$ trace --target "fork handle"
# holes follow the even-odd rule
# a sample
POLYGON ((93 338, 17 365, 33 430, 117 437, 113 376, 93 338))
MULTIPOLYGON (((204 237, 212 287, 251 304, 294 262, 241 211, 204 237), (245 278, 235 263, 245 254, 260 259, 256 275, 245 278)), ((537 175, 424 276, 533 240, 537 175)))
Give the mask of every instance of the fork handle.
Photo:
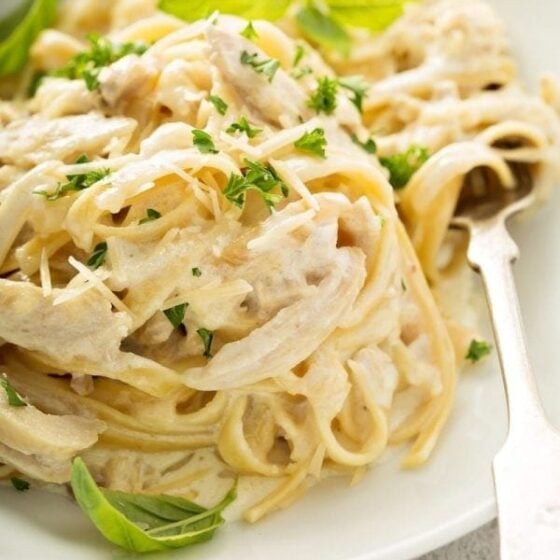
POLYGON ((544 420, 544 414, 528 357, 520 309, 512 271, 512 264, 517 258, 519 254, 517 246, 507 231, 503 222, 496 220, 471 228, 471 239, 467 256, 471 266, 481 274, 486 292, 507 399, 509 419, 509 433, 522 433, 527 427, 527 423, 541 424, 544 420))

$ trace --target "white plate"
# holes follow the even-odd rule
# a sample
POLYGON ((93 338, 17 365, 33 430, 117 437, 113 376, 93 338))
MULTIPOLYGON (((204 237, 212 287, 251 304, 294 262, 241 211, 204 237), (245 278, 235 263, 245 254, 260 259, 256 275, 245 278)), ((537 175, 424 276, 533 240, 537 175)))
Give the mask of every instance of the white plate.
MULTIPOLYGON (((228 524, 220 531, 212 542, 170 555, 174 558, 196 558, 200 560, 244 560, 249 558, 272 560, 404 560, 416 557, 464 534, 491 519, 495 512, 490 466, 492 458, 503 440, 505 432, 505 406, 495 356, 492 361, 464 375, 461 381, 452 417, 433 458, 425 468, 412 472, 399 470, 395 460, 373 468, 360 484, 350 489, 342 479, 323 483, 290 509, 273 515, 256 525, 228 524)), ((552 419, 560 425, 560 346, 557 335, 560 331, 560 247, 560 191, 530 222, 516 225, 514 230, 523 255, 516 271, 532 359, 546 405, 552 419)), ((117 551, 103 541, 75 505, 60 497, 34 491, 23 495, 4 488, 0 492, 0 559, 85 560, 128 556, 117 551)), ((521 62, 524 75, 535 84, 538 73, 549 70, 560 74, 560 41, 557 36, 560 19, 560 4, 552 0, 539 0, 528 5, 525 0, 493 0, 510 31, 513 49, 521 62)))

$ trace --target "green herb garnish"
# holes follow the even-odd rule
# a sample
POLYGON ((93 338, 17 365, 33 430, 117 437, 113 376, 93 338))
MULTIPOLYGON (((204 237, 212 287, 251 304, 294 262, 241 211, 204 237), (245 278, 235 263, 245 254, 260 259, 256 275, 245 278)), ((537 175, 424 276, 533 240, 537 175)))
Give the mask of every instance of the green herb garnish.
POLYGON ((197 333, 203 342, 204 348, 203 356, 207 358, 212 358, 211 348, 214 336, 214 332, 205 328, 198 328, 197 333))
POLYGON ((246 193, 251 190, 255 191, 261 196, 270 212, 280 200, 288 196, 288 188, 285 184, 278 176, 273 167, 269 165, 266 165, 246 159, 244 161, 247 167, 243 172, 243 175, 232 174, 223 192, 227 199, 239 207, 243 207, 245 201, 246 193), (270 192, 275 188, 279 188, 281 193, 276 193, 270 192))
POLYGON ((240 62, 250 66, 258 73, 265 75, 271 83, 275 74, 279 68, 280 65, 278 60, 272 59, 259 59, 257 53, 250 53, 245 50, 243 50, 240 56, 240 62))
POLYGON ((148 208, 146 211, 146 217, 142 218, 139 222, 139 225, 141 225, 158 219, 161 218, 161 213, 157 211, 158 210, 152 208, 148 208))
POLYGON ((359 146, 365 151, 370 154, 375 154, 377 150, 377 146, 374 140, 371 136, 364 142, 360 141, 356 134, 352 133, 351 138, 354 143, 359 146))
POLYGON ((473 339, 471 342, 466 355, 465 358, 473 363, 477 362, 484 357, 489 354, 491 350, 491 346, 488 342, 484 341, 480 341, 473 339))
POLYGON ((275 0, 272 2, 269 0, 247 0, 243 1, 221 0, 198 0, 195 2, 187 2, 184 0, 159 0, 158 7, 160 10, 168 13, 187 21, 194 21, 207 18, 217 11, 229 14, 237 15, 249 20, 263 19, 272 21, 278 19, 284 15, 292 0, 275 0))
MULTIPOLYGON (((39 190, 34 191, 34 194, 44 196, 47 201, 55 201, 69 193, 86 189, 90 187, 110 174, 110 169, 101 169, 82 174, 69 175, 65 178, 69 180, 65 183, 59 183, 54 191, 50 192, 39 190)), ((75 163, 79 164, 87 163, 91 160, 84 154, 77 159, 75 163)))
POLYGON ((309 3, 297 12, 295 18, 297 24, 299 28, 310 41, 323 47, 336 50, 345 56, 349 55, 351 47, 351 37, 340 23, 339 23, 328 13, 319 9, 319 8, 311 3, 309 3))
POLYGON ((10 480, 14 488, 19 492, 24 492, 28 490, 29 490, 30 486, 29 482, 20 478, 16 477, 11 477, 10 480))
POLYGON ((166 309, 163 311, 165 315, 174 328, 180 330, 184 330, 185 332, 182 334, 186 334, 186 330, 184 327, 183 322, 188 304, 189 303, 183 303, 176 306, 166 309))
POLYGON ((214 95, 209 95, 208 99, 214 106, 218 112, 219 114, 224 115, 226 114, 228 107, 228 106, 223 99, 218 96, 214 95))
POLYGON ((241 116, 238 121, 231 124, 225 131, 230 134, 237 132, 245 133, 248 138, 253 138, 257 135, 262 132, 263 129, 254 127, 252 127, 245 117, 241 116))
POLYGON ((147 50, 148 46, 142 43, 114 43, 104 37, 94 34, 87 36, 90 43, 90 49, 76 55, 64 66, 48 73, 52 76, 70 79, 83 79, 89 91, 93 91, 99 88, 100 83, 98 78, 102 68, 108 66, 126 55, 133 54, 141 55, 147 50))
POLYGON ((354 93, 354 97, 351 99, 352 103, 356 106, 361 114, 363 110, 362 106, 364 98, 370 85, 364 80, 362 76, 355 75, 342 78, 338 80, 340 86, 354 93))
POLYGON ((95 270, 104 264, 106 258, 108 247, 106 242, 101 242, 95 246, 93 251, 90 257, 87 262, 88 266, 95 270))
POLYGON ((27 62, 30 48, 41 31, 49 27, 55 18, 57 9, 57 0, 36 0, 32 2, 28 1, 12 2, 13 7, 0 22, 0 77, 17 73, 22 70, 27 62))
POLYGON ((17 392, 5 377, 0 377, 0 385, 4 390, 6 394, 9 405, 15 407, 24 407, 28 405, 23 399, 17 392))
POLYGON ((210 135, 206 132, 202 130, 196 129, 192 130, 193 139, 193 143, 198 149, 201 153, 206 154, 215 154, 219 152, 219 151, 215 146, 213 141, 210 135))
POLYGON ((318 79, 317 87, 310 97, 308 101, 307 105, 318 113, 324 113, 328 115, 332 114, 337 106, 337 101, 336 96, 338 88, 338 83, 336 79, 332 79, 328 77, 323 77, 318 79))
POLYGON ((71 485, 76 500, 83 511, 107 540, 131 552, 149 552, 175 549, 211 539, 216 531, 224 522, 222 515, 225 508, 236 499, 236 483, 222 500, 214 508, 207 509, 192 502, 178 497, 165 495, 134 494, 99 488, 81 458, 76 458, 73 463, 71 479, 71 485))
POLYGON ((240 34, 244 37, 251 41, 255 39, 258 39, 259 36, 254 27, 252 21, 249 21, 249 22, 246 27, 242 30, 240 34))
POLYGON ((324 129, 320 128, 315 128, 312 132, 307 132, 300 138, 294 142, 294 146, 300 150, 308 152, 321 157, 326 157, 325 150, 327 143, 324 133, 324 129))
POLYGON ((195 277, 199 277, 203 274, 202 273, 201 269, 197 267, 193 267, 192 270, 192 275, 195 277))
POLYGON ((379 158, 380 163, 389 170, 390 175, 389 180, 394 189, 401 189, 408 183, 414 173, 426 162, 429 157, 429 153, 425 147, 411 145, 405 152, 379 158))

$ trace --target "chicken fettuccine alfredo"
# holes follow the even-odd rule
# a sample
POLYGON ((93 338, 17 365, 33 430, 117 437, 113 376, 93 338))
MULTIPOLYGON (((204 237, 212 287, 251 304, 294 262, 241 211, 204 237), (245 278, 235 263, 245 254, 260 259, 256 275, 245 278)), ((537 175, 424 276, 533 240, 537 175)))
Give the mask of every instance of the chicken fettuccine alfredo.
POLYGON ((236 481, 238 498, 230 510, 252 522, 290 503, 323 477, 342 472, 355 482, 393 446, 402 445, 404 467, 421 466, 431 454, 452 408, 458 369, 490 350, 477 333, 470 274, 464 261, 465 238, 447 230, 463 184, 492 182, 511 189, 520 174, 529 174, 544 193, 558 173, 560 90, 552 78, 544 79, 541 98, 526 93, 518 83, 501 24, 485 3, 451 0, 407 4, 404 15, 379 35, 350 30, 353 46, 348 57, 330 49, 314 50, 290 13, 274 23, 217 13, 192 23, 155 10, 154 1, 120 0, 100 9, 98 0, 77 0, 60 6, 56 26, 39 34, 13 98, 0 106, 0 478, 40 485, 66 485, 71 479, 77 456, 101 488, 136 495, 182 497, 207 507, 219 502, 236 481))

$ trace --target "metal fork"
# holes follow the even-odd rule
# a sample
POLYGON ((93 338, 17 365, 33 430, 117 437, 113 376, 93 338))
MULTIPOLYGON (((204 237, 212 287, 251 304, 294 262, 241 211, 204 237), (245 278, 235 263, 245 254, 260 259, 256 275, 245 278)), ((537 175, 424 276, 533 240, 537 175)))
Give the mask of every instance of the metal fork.
POLYGON ((470 240, 467 256, 470 264, 482 277, 490 310, 507 399, 509 418, 509 429, 506 442, 492 462, 498 510, 501 560, 560 560, 560 433, 550 425, 544 413, 528 358, 519 306, 511 266, 518 256, 518 248, 506 230, 506 221, 513 215, 529 207, 535 200, 533 184, 527 169, 521 166, 513 166, 518 183, 515 189, 507 190, 498 186, 495 178, 489 174, 477 184, 468 184, 463 188, 452 225, 469 230, 470 240), (480 193, 481 184, 486 185, 480 193))

